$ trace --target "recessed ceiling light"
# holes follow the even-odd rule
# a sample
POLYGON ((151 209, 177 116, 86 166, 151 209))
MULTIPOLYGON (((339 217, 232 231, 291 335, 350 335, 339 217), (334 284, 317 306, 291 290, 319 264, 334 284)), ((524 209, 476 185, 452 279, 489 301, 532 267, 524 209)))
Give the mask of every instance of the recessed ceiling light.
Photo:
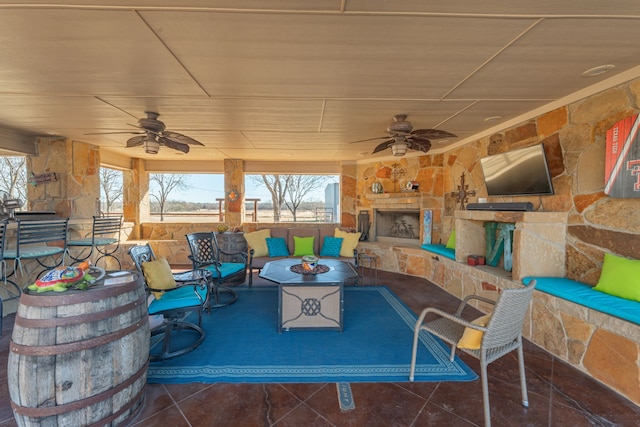
POLYGON ((615 65, 608 64, 606 65, 602 65, 594 67, 583 72, 582 75, 584 77, 592 77, 600 75, 605 73, 615 68, 615 65))
POLYGON ((370 153, 366 151, 358 153, 358 156, 362 157, 365 156, 366 156, 370 153))
POLYGON ((496 116, 490 116, 485 118, 484 121, 487 122, 491 122, 496 121, 502 119, 502 116, 494 115, 496 116))

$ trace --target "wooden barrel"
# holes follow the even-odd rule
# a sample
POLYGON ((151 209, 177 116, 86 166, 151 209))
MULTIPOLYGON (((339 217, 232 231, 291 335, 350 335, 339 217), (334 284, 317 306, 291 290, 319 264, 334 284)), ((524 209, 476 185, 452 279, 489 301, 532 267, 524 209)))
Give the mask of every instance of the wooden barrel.
POLYGON ((50 292, 39 294, 25 293, 21 296, 11 340, 8 364, 8 382, 13 413, 19 426, 113 426, 122 424, 142 407, 147 376, 150 338, 145 290, 141 276, 135 272, 123 277, 120 284, 104 285, 100 284, 85 291, 50 292))

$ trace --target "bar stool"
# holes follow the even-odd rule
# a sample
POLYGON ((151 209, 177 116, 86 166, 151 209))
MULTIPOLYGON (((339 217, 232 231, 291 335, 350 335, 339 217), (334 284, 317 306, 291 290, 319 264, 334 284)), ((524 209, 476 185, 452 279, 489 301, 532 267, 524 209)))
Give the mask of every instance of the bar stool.
POLYGON ((357 264, 360 269, 360 273, 361 277, 365 277, 364 271, 365 263, 366 263, 369 269, 370 275, 374 275, 374 284, 377 285, 378 272, 377 265, 377 256, 368 254, 360 251, 357 255, 357 264))
POLYGON ((99 254, 97 258, 94 262, 95 266, 102 258, 112 258, 118 263, 118 270, 121 269, 121 264, 118 258, 114 254, 119 248, 120 238, 120 234, 122 223, 122 216, 103 217, 97 216, 93 216, 93 222, 91 236, 79 239, 69 240, 66 246, 71 247, 81 248, 77 256, 70 254, 74 264, 85 260, 92 256, 95 250, 99 254))
POLYGON ((68 254, 67 244, 68 222, 69 218, 56 218, 58 219, 34 220, 17 219, 17 230, 15 247, 4 248, 4 259, 12 259, 14 262, 13 271, 9 276, 14 274, 19 270, 22 275, 24 275, 23 265, 22 261, 30 259, 35 260, 43 268, 36 276, 36 278, 46 271, 63 264, 68 254), (48 258, 52 259, 50 263, 43 261, 48 258), (59 255, 61 255, 56 262, 55 257, 59 255), (49 245, 49 243, 55 243, 55 245, 49 245))

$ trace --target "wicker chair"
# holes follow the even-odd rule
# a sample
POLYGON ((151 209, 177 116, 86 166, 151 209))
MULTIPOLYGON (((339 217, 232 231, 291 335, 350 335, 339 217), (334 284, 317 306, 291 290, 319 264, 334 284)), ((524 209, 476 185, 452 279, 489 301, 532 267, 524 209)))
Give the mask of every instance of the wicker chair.
POLYGON ((523 406, 528 407, 528 401, 521 333, 523 322, 536 284, 533 280, 529 286, 516 289, 506 289, 502 291, 497 301, 474 295, 466 297, 460 304, 454 315, 435 308, 427 308, 422 311, 415 326, 413 347, 409 380, 414 381, 418 337, 422 330, 429 332, 452 345, 450 359, 454 359, 456 347, 464 333, 465 327, 484 332, 478 350, 461 348, 462 351, 480 360, 485 426, 491 426, 487 376, 487 365, 514 350, 518 351, 518 356, 522 402, 523 406), (495 305, 492 315, 486 326, 480 326, 465 320, 461 316, 463 310, 471 299, 483 301, 495 305), (440 317, 423 324, 425 316, 430 313, 434 313, 440 317))

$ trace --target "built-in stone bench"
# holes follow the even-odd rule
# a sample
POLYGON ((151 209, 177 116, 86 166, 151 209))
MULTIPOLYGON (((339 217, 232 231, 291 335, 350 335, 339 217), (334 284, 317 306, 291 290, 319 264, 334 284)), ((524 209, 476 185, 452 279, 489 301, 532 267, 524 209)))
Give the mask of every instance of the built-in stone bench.
POLYGON ((536 279, 536 290, 564 299, 600 312, 608 314, 633 323, 640 325, 640 302, 625 299, 594 290, 592 286, 581 282, 565 278, 549 277, 528 277, 522 280, 525 285, 536 279))

